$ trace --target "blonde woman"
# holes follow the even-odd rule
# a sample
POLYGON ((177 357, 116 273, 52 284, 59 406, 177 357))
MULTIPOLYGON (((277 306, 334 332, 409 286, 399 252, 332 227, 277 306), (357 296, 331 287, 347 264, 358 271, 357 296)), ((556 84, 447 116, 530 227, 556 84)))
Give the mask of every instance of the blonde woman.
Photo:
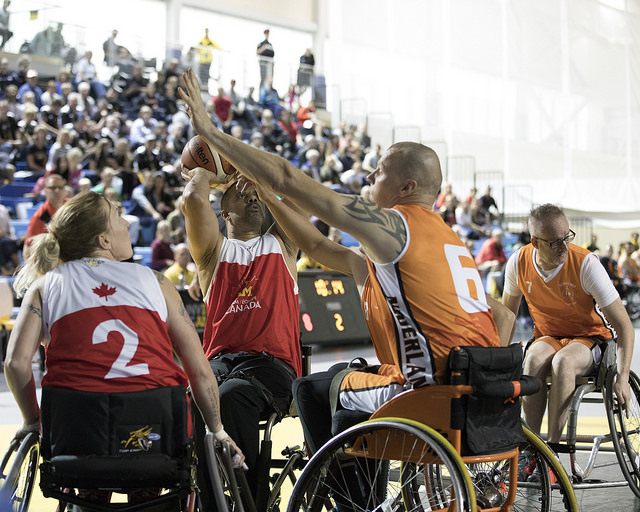
MULTIPOLYGON (((42 381, 43 386, 52 386, 92 392, 127 392, 170 386, 189 386, 208 427, 219 440, 228 439, 220 419, 218 388, 194 327, 184 309, 176 287, 161 275, 141 265, 122 262, 132 255, 127 222, 119 215, 118 208, 99 194, 90 191, 75 196, 57 211, 49 225, 49 232, 34 237, 31 256, 17 276, 14 287, 24 300, 10 338, 5 365, 6 379, 22 413, 23 424, 16 437, 40 431, 40 414, 32 365, 33 356, 42 342, 47 347, 46 360, 47 372, 42 381), (128 363, 118 365, 124 345, 113 341, 115 336, 126 339, 133 336, 137 340, 128 363), (174 362, 174 350, 180 360, 182 367, 174 362), (95 343, 96 335, 105 342, 95 343)), ((239 456, 238 465, 245 457, 230 439, 239 456)))

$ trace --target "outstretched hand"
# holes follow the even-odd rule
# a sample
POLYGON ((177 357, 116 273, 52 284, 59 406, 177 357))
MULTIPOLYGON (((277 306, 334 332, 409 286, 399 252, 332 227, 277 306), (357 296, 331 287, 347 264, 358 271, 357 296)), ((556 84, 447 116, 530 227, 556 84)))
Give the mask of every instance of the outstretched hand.
POLYGON ((202 100, 200 87, 197 76, 191 68, 181 74, 181 87, 178 88, 178 97, 184 101, 186 106, 186 111, 192 122, 193 127, 197 134, 204 136, 207 129, 215 129, 206 111, 202 100))

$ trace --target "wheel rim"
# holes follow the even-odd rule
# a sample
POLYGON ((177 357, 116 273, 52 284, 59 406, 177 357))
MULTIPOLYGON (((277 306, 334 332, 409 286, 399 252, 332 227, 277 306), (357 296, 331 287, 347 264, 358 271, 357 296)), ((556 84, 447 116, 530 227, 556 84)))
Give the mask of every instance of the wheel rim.
POLYGON ((640 489, 638 479, 640 464, 640 382, 636 374, 632 372, 629 377, 629 382, 631 391, 630 402, 627 407, 629 416, 627 419, 625 411, 619 405, 613 389, 616 376, 616 372, 612 369, 608 371, 605 387, 605 394, 607 405, 607 415, 617 458, 624 476, 636 496, 640 497, 640 489))
POLYGON ((29 434, 22 442, 17 450, 9 471, 5 479, 1 494, 9 502, 11 512, 23 512, 27 511, 33 488, 35 481, 37 467, 39 460, 39 449, 38 436, 35 434, 29 434))
POLYGON ((433 509, 430 504, 431 497, 428 483, 434 479, 427 474, 428 469, 434 465, 434 451, 446 462, 441 467, 437 491, 455 506, 451 510, 472 510, 466 482, 460 471, 442 446, 422 429, 399 421, 375 420, 354 427, 336 437, 328 443, 310 460, 295 486, 288 511, 317 511, 334 508, 359 512, 373 510, 416 512, 433 509), (398 456, 397 446, 402 446, 402 457, 398 456), (376 456, 363 457, 365 452, 376 456), (463 497, 455 500, 451 497, 463 497))

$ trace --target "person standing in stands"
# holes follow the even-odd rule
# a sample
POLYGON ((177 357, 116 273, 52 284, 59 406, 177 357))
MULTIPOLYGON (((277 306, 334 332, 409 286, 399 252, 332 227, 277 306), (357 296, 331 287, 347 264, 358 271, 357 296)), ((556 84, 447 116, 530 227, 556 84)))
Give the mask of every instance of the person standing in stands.
POLYGON ((2 37, 2 41, 0 43, 0 51, 2 51, 7 41, 13 36, 13 32, 9 29, 10 17, 10 13, 8 9, 10 5, 10 0, 4 0, 2 10, 0 10, 0 36, 2 37))
POLYGON ((260 69, 260 87, 263 86, 267 78, 273 78, 274 62, 273 58, 275 54, 273 46, 269 40, 270 30, 265 28, 264 33, 265 39, 258 44, 256 51, 258 57, 260 69))
POLYGON ((199 65, 199 78, 203 89, 208 92, 208 86, 210 74, 210 69, 213 58, 213 53, 210 48, 221 49, 221 47, 209 38, 209 29, 205 27, 205 35, 198 43, 199 65))

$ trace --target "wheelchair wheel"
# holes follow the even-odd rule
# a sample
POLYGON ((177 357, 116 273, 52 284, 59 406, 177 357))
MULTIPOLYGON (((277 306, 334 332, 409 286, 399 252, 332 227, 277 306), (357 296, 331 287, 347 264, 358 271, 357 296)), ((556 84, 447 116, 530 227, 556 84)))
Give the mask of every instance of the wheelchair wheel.
POLYGON ((631 391, 630 402, 628 406, 628 419, 626 416, 626 412, 619 407, 613 388, 616 376, 615 368, 610 368, 606 374, 604 395, 608 422, 616 455, 623 474, 634 494, 640 498, 640 384, 640 380, 634 372, 630 372, 629 381, 631 391))
MULTIPOLYGON (((205 451, 211 479, 210 485, 217 510, 224 511, 236 511, 243 512, 252 508, 245 507, 246 497, 243 501, 242 492, 248 492, 248 483, 243 486, 238 485, 236 477, 236 473, 232 467, 231 455, 228 443, 218 443, 212 433, 208 433, 205 438, 205 451)), ((200 504, 198 510, 205 510, 200 504)))
POLYGON ((537 468, 538 481, 534 482, 528 481, 518 481, 516 496, 512 511, 528 511, 565 510, 571 512, 578 512, 577 499, 569 477, 557 456, 540 437, 523 424, 523 431, 527 440, 520 447, 521 453, 528 450, 534 463, 533 469, 537 468))
POLYGON ((434 430, 419 423, 407 420, 391 418, 367 421, 349 429, 333 438, 318 451, 307 464, 295 485, 288 508, 288 512, 305 511, 337 510, 358 512, 377 510, 405 512, 428 510, 438 510, 431 505, 435 502, 424 469, 437 462, 442 466, 440 485, 434 490, 446 496, 447 506, 445 510, 455 510, 459 512, 476 510, 471 483, 461 458, 446 439, 434 430))
POLYGON ((9 505, 9 510, 13 512, 26 512, 28 508, 35 481, 39 458, 39 435, 30 432, 20 443, 12 441, 9 449, 2 462, 0 470, 2 481, 2 487, 0 491, 0 499, 9 505), (5 474, 5 469, 10 462, 9 471, 5 474))

